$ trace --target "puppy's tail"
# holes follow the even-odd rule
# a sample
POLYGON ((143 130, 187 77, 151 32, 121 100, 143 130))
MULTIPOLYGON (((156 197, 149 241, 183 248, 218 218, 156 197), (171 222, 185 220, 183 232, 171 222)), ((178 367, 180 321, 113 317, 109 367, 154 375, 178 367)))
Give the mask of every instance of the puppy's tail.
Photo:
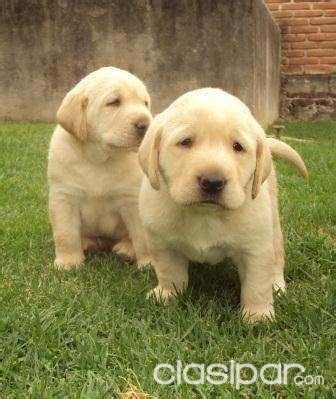
POLYGON ((308 172, 305 164, 303 160, 299 154, 290 146, 284 142, 271 137, 267 137, 267 142, 271 151, 272 155, 278 156, 288 161, 297 168, 299 172, 303 178, 308 179, 308 172))

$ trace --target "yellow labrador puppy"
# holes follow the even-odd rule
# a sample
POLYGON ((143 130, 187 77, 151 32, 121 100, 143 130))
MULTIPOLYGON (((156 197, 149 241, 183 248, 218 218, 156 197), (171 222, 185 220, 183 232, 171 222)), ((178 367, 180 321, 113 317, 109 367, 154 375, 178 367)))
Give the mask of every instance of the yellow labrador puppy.
POLYGON ((139 154, 140 163, 148 178, 144 178, 140 194, 140 215, 148 235, 158 282, 157 287, 149 294, 164 301, 184 289, 188 283, 188 260, 217 264, 227 257, 232 258, 238 268, 241 284, 241 307, 248 320, 255 321, 265 317, 273 317, 273 307, 272 288, 285 290, 283 242, 278 213, 276 180, 270 149, 294 163, 301 171, 303 175, 307 174, 303 161, 291 147, 274 139, 267 141, 263 130, 253 117, 247 107, 237 98, 219 89, 206 88, 189 92, 180 97, 167 109, 154 119, 140 147, 139 154))
POLYGON ((136 151, 152 119, 150 111, 150 99, 145 86, 137 77, 123 70, 111 67, 104 67, 90 74, 80 81, 65 97, 57 113, 58 124, 52 136, 49 153, 48 176, 50 189, 49 206, 55 244, 56 257, 55 266, 61 269, 68 269, 78 266, 83 262, 85 249, 98 249, 111 244, 105 238, 117 240, 112 250, 126 258, 137 259, 139 266, 148 262, 144 236, 138 213, 138 196, 143 173, 138 165, 138 160, 136 151))

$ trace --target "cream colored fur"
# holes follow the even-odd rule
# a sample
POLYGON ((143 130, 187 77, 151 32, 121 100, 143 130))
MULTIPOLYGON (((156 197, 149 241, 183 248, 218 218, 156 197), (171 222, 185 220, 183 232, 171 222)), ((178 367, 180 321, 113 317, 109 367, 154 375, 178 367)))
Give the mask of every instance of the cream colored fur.
MULTIPOLYGON (((269 146, 264 132, 245 105, 235 97, 221 90, 208 88, 189 92, 179 98, 167 109, 154 119, 140 147, 139 161, 147 177, 143 179, 139 202, 141 219, 147 232, 158 283, 150 295, 165 301, 183 290, 188 284, 188 265, 190 260, 203 263, 216 264, 228 257, 232 258, 238 268, 241 284, 241 308, 246 318, 250 321, 273 317, 274 313, 272 289, 285 290, 283 241, 278 212, 276 175, 273 167, 269 146), (199 186, 199 177, 210 173, 220 175, 227 181, 223 190, 216 198, 205 198, 199 186), (244 151, 236 152, 237 142, 243 147, 244 151)), ((279 149, 278 153, 298 166, 286 147, 287 151, 280 151, 282 144, 271 142, 270 146, 279 149)))
POLYGON ((55 266, 61 269, 69 269, 81 265, 84 260, 84 250, 91 249, 109 248, 114 241, 113 251, 125 258, 136 259, 139 265, 148 263, 144 234, 138 214, 138 195, 142 178, 142 172, 138 164, 136 151, 146 127, 151 120, 149 95, 143 83, 133 75, 117 68, 105 67, 90 74, 78 83, 65 97, 57 114, 58 124, 52 136, 49 152, 48 177, 50 190, 49 206, 55 244, 56 257, 55 266))

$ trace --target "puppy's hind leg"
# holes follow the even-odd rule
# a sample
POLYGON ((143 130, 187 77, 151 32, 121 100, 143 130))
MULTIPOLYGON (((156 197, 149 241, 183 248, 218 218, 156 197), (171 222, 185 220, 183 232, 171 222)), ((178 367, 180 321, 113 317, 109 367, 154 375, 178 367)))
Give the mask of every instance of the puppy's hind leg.
POLYGON ((126 236, 116 243, 112 248, 112 252, 113 252, 121 258, 126 261, 128 261, 132 262, 136 260, 136 256, 134 248, 132 243, 130 239, 126 236))
POLYGON ((128 233, 126 227, 119 214, 110 212, 99 219, 99 231, 101 236, 95 238, 96 245, 99 247, 99 250, 106 251, 112 251, 117 255, 124 260, 129 261, 135 261, 135 255, 133 246, 128 236, 128 233))
POLYGON ((84 253, 91 252, 96 252, 100 250, 100 247, 98 242, 96 238, 92 237, 82 237, 82 246, 84 253))
POLYGON ((82 245, 84 253, 98 252, 101 251, 110 251, 113 242, 112 239, 111 239, 104 237, 82 237, 82 245))

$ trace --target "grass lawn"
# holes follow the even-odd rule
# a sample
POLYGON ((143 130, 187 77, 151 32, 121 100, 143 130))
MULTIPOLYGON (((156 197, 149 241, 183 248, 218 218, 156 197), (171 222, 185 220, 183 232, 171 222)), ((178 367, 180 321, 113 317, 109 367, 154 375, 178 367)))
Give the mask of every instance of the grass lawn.
POLYGON ((239 297, 238 275, 230 263, 216 267, 196 265, 191 268, 190 288, 177 302, 167 307, 145 300, 145 293, 156 284, 154 273, 150 271, 140 272, 132 265, 125 264, 110 254, 98 254, 88 258, 83 269, 71 272, 58 272, 53 267, 53 242, 47 214, 46 161, 48 144, 53 126, 45 124, 0 123, 0 265, 1 269, 0 296, 0 398, 30 397, 37 398, 117 398, 133 386, 152 397, 170 398, 290 397, 321 398, 336 397, 332 382, 335 377, 335 281, 332 277, 336 262, 335 252, 336 220, 336 122, 315 123, 287 123, 285 135, 313 141, 287 141, 303 155, 310 172, 310 181, 306 184, 291 168, 281 161, 277 162, 280 190, 280 206, 287 258, 286 265, 287 295, 276 300, 277 321, 270 324, 247 325, 241 319, 238 311, 239 297), (258 368, 267 363, 301 363, 306 369, 305 375, 323 375, 324 385, 295 385, 291 373, 287 385, 263 385, 260 381, 239 390, 230 384, 212 385, 207 382, 202 385, 158 385, 153 378, 153 369, 159 363, 169 363, 175 366, 178 359, 185 365, 192 363, 220 363, 228 365, 231 359, 240 363, 252 363, 258 368))

